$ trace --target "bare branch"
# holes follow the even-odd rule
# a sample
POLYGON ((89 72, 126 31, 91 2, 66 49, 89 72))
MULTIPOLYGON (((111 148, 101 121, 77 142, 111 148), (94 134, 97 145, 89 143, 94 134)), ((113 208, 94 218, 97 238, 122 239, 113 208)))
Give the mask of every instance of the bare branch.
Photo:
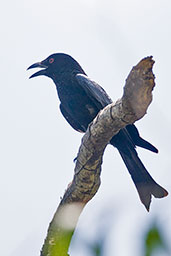
POLYGON ((103 153, 110 139, 128 124, 134 123, 145 115, 148 107, 152 100, 152 91, 155 84, 152 69, 154 62, 150 56, 140 61, 131 71, 126 81, 122 98, 115 103, 110 104, 101 111, 90 125, 87 131, 83 137, 79 151, 75 168, 73 181, 67 189, 63 197, 51 223, 49 227, 48 234, 41 252, 41 256, 66 256, 67 254, 71 238, 82 210, 88 201, 91 200, 96 193, 100 185, 100 177, 103 153))

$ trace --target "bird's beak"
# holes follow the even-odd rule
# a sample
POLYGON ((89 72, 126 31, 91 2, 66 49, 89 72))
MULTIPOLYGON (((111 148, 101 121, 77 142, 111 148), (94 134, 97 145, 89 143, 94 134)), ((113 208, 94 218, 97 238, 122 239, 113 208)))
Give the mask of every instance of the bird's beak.
POLYGON ((34 68, 45 68, 35 73, 28 78, 31 78, 42 75, 46 75, 46 71, 48 67, 47 65, 43 64, 43 62, 39 62, 35 63, 28 67, 27 70, 34 68))

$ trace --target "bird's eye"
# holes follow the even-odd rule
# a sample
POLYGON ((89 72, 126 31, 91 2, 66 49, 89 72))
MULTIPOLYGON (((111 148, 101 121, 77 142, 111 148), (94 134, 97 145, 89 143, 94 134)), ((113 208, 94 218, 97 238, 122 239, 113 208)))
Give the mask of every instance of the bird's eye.
POLYGON ((49 61, 50 65, 51 64, 54 62, 54 58, 50 58, 49 61))

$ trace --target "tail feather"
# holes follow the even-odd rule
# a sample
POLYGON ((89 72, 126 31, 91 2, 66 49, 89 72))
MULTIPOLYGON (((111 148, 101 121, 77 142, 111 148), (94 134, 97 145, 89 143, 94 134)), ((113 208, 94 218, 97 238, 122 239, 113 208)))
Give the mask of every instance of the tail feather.
POLYGON ((148 172, 139 158, 135 150, 131 151, 128 155, 119 150, 119 152, 131 176, 136 187, 141 201, 144 205, 146 207, 147 211, 149 211, 151 200, 152 195, 157 198, 161 198, 166 196, 169 194, 168 193, 165 189, 155 182, 155 181, 148 172))

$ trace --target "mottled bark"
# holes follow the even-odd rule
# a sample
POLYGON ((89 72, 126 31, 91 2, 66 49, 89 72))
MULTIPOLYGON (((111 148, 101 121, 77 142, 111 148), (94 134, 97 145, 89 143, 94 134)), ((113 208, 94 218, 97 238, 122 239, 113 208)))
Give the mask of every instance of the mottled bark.
POLYGON ((152 69, 154 62, 150 56, 140 61, 131 71, 126 81, 122 98, 115 103, 110 104, 101 111, 90 125, 82 140, 81 146, 80 146, 76 163, 73 180, 67 189, 60 203, 52 221, 50 224, 45 242, 42 249, 41 256, 64 256, 68 255, 68 249, 73 233, 82 210, 88 201, 91 200, 98 190, 100 183, 100 177, 103 153, 108 143, 113 136, 118 133, 118 131, 127 125, 133 123, 143 117, 146 113, 148 107, 152 100, 152 91, 155 84, 152 69))

